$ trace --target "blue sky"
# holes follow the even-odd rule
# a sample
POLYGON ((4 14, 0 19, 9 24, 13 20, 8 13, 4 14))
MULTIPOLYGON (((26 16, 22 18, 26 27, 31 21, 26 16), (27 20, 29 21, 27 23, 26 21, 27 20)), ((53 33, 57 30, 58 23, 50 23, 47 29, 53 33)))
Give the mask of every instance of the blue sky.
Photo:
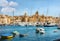
MULTIPOLYGON (((17 5, 19 6, 13 7, 16 9, 15 14, 16 15, 24 15, 24 12, 27 12, 28 15, 32 15, 35 14, 36 11, 39 11, 39 15, 40 15, 44 14, 45 16, 47 12, 47 8, 48 10, 48 14, 47 15, 50 16, 59 16, 60 10, 60 0, 7 0, 8 2, 13 1, 19 4, 17 5)), ((8 14, 13 15, 11 13, 8 14)), ((6 14, 7 14, 7 13, 6 12, 6 14)))

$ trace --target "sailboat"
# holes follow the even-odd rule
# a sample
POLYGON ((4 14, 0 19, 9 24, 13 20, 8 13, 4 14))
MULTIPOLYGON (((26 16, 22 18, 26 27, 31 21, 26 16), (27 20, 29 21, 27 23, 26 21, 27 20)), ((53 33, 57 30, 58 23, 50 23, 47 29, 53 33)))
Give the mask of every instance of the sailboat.
POLYGON ((36 27, 40 27, 41 25, 39 16, 39 12, 37 10, 35 15, 37 19, 35 23, 36 27))
POLYGON ((60 29, 60 24, 58 24, 58 28, 56 29, 60 29))
MULTIPOLYGON (((48 22, 47 18, 48 19, 47 17, 46 20, 44 24, 42 25, 45 27, 55 27, 56 25, 56 23, 54 23, 48 22)), ((46 17, 48 13, 48 8, 47 10, 47 12, 46 17)))
POLYGON ((59 16, 58 27, 57 29, 60 29, 60 18, 59 16))

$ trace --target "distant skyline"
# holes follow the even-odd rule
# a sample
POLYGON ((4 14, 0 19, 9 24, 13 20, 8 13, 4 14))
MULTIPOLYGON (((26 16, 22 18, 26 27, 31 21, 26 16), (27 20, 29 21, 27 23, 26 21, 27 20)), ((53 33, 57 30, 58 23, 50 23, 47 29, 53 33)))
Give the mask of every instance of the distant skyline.
POLYGON ((40 16, 41 15, 43 14, 46 15, 47 11, 48 8, 48 12, 47 16, 59 16, 60 12, 60 0, 0 0, 0 13, 2 14, 13 15, 12 11, 13 12, 14 10, 14 15, 24 15, 24 12, 27 12, 27 15, 31 15, 35 14, 36 11, 38 11, 40 16))

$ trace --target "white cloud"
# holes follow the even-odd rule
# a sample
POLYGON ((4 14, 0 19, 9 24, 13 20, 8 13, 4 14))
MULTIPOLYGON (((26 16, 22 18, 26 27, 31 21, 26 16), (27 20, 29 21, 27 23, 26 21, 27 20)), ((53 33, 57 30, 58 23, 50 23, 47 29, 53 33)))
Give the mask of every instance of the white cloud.
POLYGON ((0 0, 0 5, 1 7, 12 6, 17 6, 19 4, 16 2, 12 1, 8 2, 7 0, 0 0))
POLYGON ((16 10, 15 8, 11 8, 17 6, 19 4, 16 2, 12 1, 8 2, 8 0, 0 0, 0 7, 2 7, 1 10, 2 13, 10 13, 16 10))
POLYGON ((18 3, 11 1, 9 4, 9 6, 17 6, 18 4, 18 3))
POLYGON ((6 13, 10 12, 8 13, 10 13, 16 10, 14 9, 16 8, 9 7, 5 7, 1 9, 1 12, 6 13))
POLYGON ((8 1, 6 0, 0 0, 0 6, 4 7, 7 6, 8 6, 8 1))

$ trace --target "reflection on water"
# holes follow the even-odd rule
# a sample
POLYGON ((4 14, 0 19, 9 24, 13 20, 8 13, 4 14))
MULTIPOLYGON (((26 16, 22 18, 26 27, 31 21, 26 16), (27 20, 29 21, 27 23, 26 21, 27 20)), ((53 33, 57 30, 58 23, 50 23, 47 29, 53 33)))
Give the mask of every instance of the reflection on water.
POLYGON ((21 37, 17 36, 11 39, 7 39, 3 40, 5 39, 0 39, 0 41, 52 41, 56 39, 59 39, 60 37, 60 30, 59 30, 56 32, 53 31, 58 29, 56 28, 58 27, 42 27, 45 29, 46 33, 42 35, 40 34, 36 34, 36 30, 35 32, 36 28, 35 26, 30 27, 28 26, 29 27, 19 26, 3 26, 1 27, 0 28, 0 35, 3 33, 9 33, 16 30, 17 31, 21 33, 22 34, 28 34, 28 36, 20 38, 21 37))
POLYGON ((12 41, 12 38, 8 38, 10 39, 0 39, 0 41, 12 41))

